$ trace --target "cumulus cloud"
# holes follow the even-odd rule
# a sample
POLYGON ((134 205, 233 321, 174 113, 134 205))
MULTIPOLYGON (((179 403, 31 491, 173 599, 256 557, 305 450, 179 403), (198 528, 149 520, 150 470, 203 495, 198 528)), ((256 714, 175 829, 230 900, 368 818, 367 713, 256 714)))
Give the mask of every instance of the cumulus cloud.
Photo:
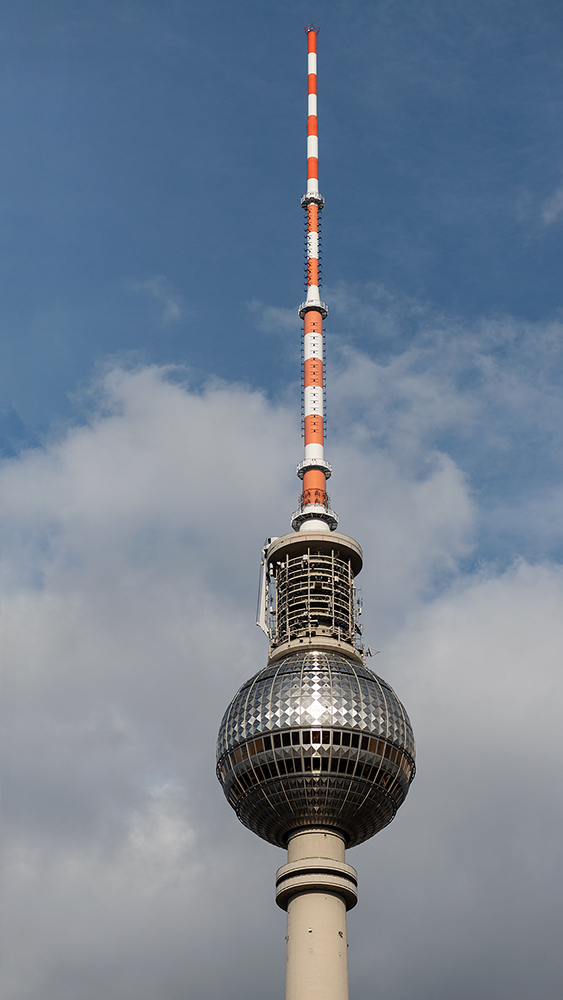
POLYGON ((382 974, 381 995, 424 998, 520 997, 538 996, 554 1000, 560 987, 557 971, 562 898, 558 873, 561 865, 560 831, 563 815, 558 776, 563 760, 559 721, 563 696, 561 669, 563 573, 560 566, 530 566, 521 562, 502 574, 487 573, 459 582, 452 590, 415 615, 401 636, 394 641, 382 671, 393 677, 409 707, 418 738, 418 775, 402 813, 378 841, 358 849, 355 860, 364 872, 362 899, 365 910, 353 927, 358 936, 358 995, 368 995, 374 967, 382 974))
MULTIPOLYGON (((249 1000, 283 988, 285 919, 273 902, 273 874, 284 855, 242 829, 224 800, 214 774, 214 739, 223 710, 241 682, 264 663, 264 639, 253 625, 259 549, 265 535, 286 531, 296 489, 290 472, 299 451, 298 414, 247 389, 214 381, 197 392, 181 370, 111 368, 92 386, 85 421, 4 463, 0 471, 2 542, 5 780, 4 832, 7 900, 5 990, 6 1000, 90 1000, 104 992, 119 1000, 191 996, 211 1000, 225 993, 249 1000)), ((374 948, 382 994, 444 998, 462 976, 461 996, 529 998, 526 978, 502 971, 511 953, 544 961, 544 983, 553 966, 549 925, 559 901, 551 875, 557 840, 552 778, 560 764, 556 738, 561 579, 558 567, 519 565, 460 576, 460 567, 475 544, 479 506, 464 469, 435 439, 446 428, 480 419, 479 400, 456 390, 452 374, 431 375, 414 355, 380 367, 351 351, 343 355, 332 379, 334 498, 344 530, 359 537, 367 556, 363 579, 367 638, 383 650, 371 663, 394 684, 411 713, 419 741, 419 777, 391 829, 349 857, 360 868, 361 904, 351 918, 351 977, 354 992, 373 996, 374 948), (529 747, 537 730, 543 741, 539 759, 529 747), (536 937, 519 909, 534 912, 536 937), (502 989, 487 994, 486 970, 502 989), (352 410, 347 402, 351 381, 357 386, 352 410)), ((553 1000, 547 985, 533 995, 553 1000)))
POLYGON ((358 446, 381 449, 412 469, 416 461, 421 474, 437 452, 451 456, 466 475, 474 497, 478 495, 476 550, 478 558, 511 560, 515 552, 546 555, 563 542, 557 513, 539 516, 549 497, 556 497, 563 472, 563 399, 560 389, 563 372, 563 325, 560 319, 542 322, 528 322, 509 317, 482 318, 472 323, 439 315, 424 307, 406 337, 404 331, 416 313, 415 304, 384 295, 379 286, 342 289, 344 307, 331 303, 330 365, 328 379, 329 403, 329 429, 347 425, 358 446), (350 309, 354 318, 350 326, 346 315, 350 309))

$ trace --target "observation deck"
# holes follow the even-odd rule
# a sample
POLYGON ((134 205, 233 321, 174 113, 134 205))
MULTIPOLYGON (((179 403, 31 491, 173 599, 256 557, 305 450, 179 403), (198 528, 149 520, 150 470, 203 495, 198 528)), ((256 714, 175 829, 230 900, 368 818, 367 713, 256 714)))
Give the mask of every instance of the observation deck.
POLYGON ((362 606, 357 600, 354 579, 362 568, 362 549, 354 539, 335 532, 325 534, 301 531, 276 538, 263 549, 263 578, 260 599, 259 623, 270 638, 269 663, 277 661, 293 650, 335 650, 351 658, 354 662, 363 663, 362 627, 359 621, 362 606))

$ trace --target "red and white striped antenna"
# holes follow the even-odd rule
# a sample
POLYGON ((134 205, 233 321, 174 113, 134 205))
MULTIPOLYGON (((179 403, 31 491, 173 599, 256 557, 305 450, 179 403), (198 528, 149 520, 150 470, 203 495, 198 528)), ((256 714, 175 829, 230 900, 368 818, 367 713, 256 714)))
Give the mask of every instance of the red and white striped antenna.
POLYGON ((317 70, 317 43, 318 25, 310 24, 305 29, 308 39, 308 107, 307 130, 307 190, 301 201, 306 214, 306 301, 299 306, 299 315, 304 325, 303 366, 304 438, 305 451, 304 459, 297 467, 298 476, 304 481, 298 510, 292 515, 292 527, 297 531, 327 532, 336 529, 338 522, 337 516, 331 509, 325 483, 333 470, 324 457, 324 418, 323 321, 328 315, 328 308, 320 299, 320 213, 324 206, 324 199, 319 192, 318 165, 317 70))

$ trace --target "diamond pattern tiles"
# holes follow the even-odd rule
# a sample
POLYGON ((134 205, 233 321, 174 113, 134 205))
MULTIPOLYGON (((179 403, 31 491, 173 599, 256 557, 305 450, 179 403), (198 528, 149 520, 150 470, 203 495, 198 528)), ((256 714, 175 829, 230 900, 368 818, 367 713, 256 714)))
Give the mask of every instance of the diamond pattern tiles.
POLYGON ((227 710, 221 724, 217 747, 218 758, 228 749, 260 733, 299 727, 324 726, 355 729, 383 737, 404 748, 414 757, 414 742, 411 725, 402 704, 388 684, 365 666, 359 666, 338 652, 293 653, 259 672, 242 686, 227 710))

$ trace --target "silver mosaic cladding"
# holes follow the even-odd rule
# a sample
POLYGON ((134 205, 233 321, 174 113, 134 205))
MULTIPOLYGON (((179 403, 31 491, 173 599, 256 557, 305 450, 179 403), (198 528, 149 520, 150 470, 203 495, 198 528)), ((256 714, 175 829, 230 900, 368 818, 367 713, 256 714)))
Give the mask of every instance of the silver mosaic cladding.
POLYGON ((407 750, 414 759, 415 752, 413 732, 407 714, 392 688, 372 671, 336 652, 295 652, 260 671, 240 688, 223 717, 217 743, 217 758, 240 742, 262 733, 297 727, 330 727, 347 728, 380 736, 407 750))

